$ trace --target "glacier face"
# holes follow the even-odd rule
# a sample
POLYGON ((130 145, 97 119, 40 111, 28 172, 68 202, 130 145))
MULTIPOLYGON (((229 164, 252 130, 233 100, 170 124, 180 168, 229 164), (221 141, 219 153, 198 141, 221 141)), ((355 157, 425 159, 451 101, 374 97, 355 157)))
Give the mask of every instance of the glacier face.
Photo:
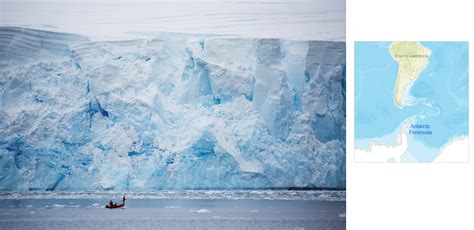
POLYGON ((293 187, 318 188, 345 188, 345 42, 293 41, 278 39, 256 39, 203 35, 162 33, 151 39, 105 42, 93 42, 81 36, 13 27, 0 27, 0 168, 0 190, 30 191, 39 190, 112 190, 284 188, 293 187))

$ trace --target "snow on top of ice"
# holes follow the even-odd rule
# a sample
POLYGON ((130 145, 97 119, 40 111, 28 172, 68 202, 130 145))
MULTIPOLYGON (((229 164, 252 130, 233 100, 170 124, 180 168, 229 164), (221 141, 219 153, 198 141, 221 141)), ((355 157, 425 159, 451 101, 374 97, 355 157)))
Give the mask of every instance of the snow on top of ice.
MULTIPOLYGON (((134 192, 127 191, 126 195, 128 199, 138 200, 147 199, 181 199, 192 200, 197 199, 222 200, 304 200, 327 201, 345 201, 346 191, 332 190, 160 190, 156 191, 134 192)), ((77 192, 26 192, 22 193, 8 192, 0 192, 0 199, 110 199, 110 197, 115 197, 119 198, 124 194, 113 191, 91 192, 79 191, 77 192)), ((165 208, 175 208, 180 206, 169 206, 165 208)))
POLYGON ((140 32, 147 33, 159 31, 200 34, 218 34, 248 37, 270 37, 297 40, 314 40, 345 41, 345 1, 319 0, 287 1, 274 0, 248 1, 227 1, 206 0, 192 1, 188 0, 172 1, 166 0, 156 1, 142 0, 138 1, 124 0, 119 1, 105 0, 94 1, 90 0, 63 1, 39 0, 23 0, 18 1, 8 0, 2 2, 0 26, 19 26, 85 35, 93 40, 118 40, 140 38, 140 34, 130 32, 140 32))

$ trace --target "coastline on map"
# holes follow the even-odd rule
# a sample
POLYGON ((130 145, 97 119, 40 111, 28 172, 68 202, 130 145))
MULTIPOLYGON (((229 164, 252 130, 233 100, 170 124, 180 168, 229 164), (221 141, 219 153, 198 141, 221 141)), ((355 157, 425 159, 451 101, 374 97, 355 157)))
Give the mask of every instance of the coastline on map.
POLYGON ((406 121, 401 123, 394 132, 385 135, 379 138, 369 138, 361 140, 355 140, 355 162, 389 162, 389 159, 400 159, 405 153, 408 146, 408 137, 404 131, 408 125, 408 123, 415 121, 415 117, 409 117, 406 121))
POLYGON ((403 162, 468 162, 468 155, 464 153, 468 152, 469 146, 468 136, 455 136, 440 148, 431 148, 420 142, 413 139, 406 133, 407 126, 416 120, 413 116, 404 122, 392 133, 379 138, 371 138, 355 141, 355 162, 401 162, 404 158, 403 162), (408 142, 414 143, 432 151, 431 153, 437 152, 437 157, 430 161, 420 161, 416 159, 412 159, 414 155, 409 152, 408 146, 408 142))
MULTIPOLYGON (((417 80, 413 81, 408 85, 406 87, 401 97, 401 106, 396 106, 397 108, 402 109, 405 107, 413 106, 414 105, 418 102, 422 102, 425 100, 422 98, 418 98, 414 97, 411 93, 411 91, 416 82, 416 81, 417 80)), ((395 97, 394 99, 394 104, 395 102, 395 97)), ((395 92, 395 89, 394 90, 395 92)))
POLYGON ((369 138, 357 139, 356 137, 355 143, 356 149, 365 151, 369 151, 371 147, 373 144, 378 145, 382 145, 390 147, 394 147, 398 146, 398 137, 401 132, 403 129, 406 123, 413 122, 416 120, 416 116, 413 116, 408 118, 403 122, 401 122, 399 126, 392 132, 384 135, 380 137, 373 138, 369 138))

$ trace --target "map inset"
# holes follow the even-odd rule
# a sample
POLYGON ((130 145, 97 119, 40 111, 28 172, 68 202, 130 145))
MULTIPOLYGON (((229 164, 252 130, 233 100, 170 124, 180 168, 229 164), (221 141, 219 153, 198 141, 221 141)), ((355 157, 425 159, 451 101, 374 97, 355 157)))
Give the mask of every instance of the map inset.
POLYGON ((468 42, 417 42, 355 42, 355 162, 468 162, 468 42))

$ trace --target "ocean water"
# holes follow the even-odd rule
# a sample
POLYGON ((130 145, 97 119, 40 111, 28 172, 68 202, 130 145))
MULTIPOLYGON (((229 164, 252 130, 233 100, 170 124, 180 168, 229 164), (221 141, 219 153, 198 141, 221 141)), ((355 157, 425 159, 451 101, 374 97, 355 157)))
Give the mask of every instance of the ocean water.
POLYGON ((112 210, 104 208, 105 204, 112 198, 117 202, 122 194, 111 192, 95 193, 91 192, 33 193, 0 193, 0 229, 345 229, 346 218, 345 199, 345 191, 250 191, 167 191, 132 193, 127 194, 126 208, 112 210))
POLYGON ((358 42, 355 46, 355 71, 356 75, 355 80, 355 136, 356 140, 361 140, 370 138, 381 137, 394 132, 400 125, 405 120, 415 114, 419 114, 422 110, 427 108, 427 106, 414 107, 408 106, 401 110, 394 104, 393 97, 393 93, 396 83, 397 77, 398 65, 390 55, 388 48, 390 43, 386 42, 381 43, 365 42, 358 42))
POLYGON ((409 135, 409 151, 413 155, 406 158, 414 157, 419 161, 430 161, 438 154, 440 149, 454 138, 468 136, 468 70, 467 66, 468 44, 464 42, 421 42, 420 44, 432 51, 427 68, 423 70, 409 91, 409 104, 400 109, 393 103, 393 94, 397 76, 398 66, 389 53, 389 42, 358 42, 355 46, 355 129, 356 147, 361 148, 367 147, 368 140, 374 140, 382 144, 392 144, 395 136, 399 131, 400 125, 410 120, 415 124, 431 124, 433 135, 409 135))
POLYGON ((415 99, 414 106, 426 103, 433 107, 433 113, 426 112, 426 118, 417 120, 421 123, 431 124, 433 131, 433 135, 416 135, 412 137, 416 140, 422 142, 431 147, 440 147, 450 141, 453 137, 462 136, 467 136, 468 132, 468 42, 422 42, 421 44, 432 51, 432 55, 429 59, 430 63, 415 82, 411 90, 411 93, 415 99))

